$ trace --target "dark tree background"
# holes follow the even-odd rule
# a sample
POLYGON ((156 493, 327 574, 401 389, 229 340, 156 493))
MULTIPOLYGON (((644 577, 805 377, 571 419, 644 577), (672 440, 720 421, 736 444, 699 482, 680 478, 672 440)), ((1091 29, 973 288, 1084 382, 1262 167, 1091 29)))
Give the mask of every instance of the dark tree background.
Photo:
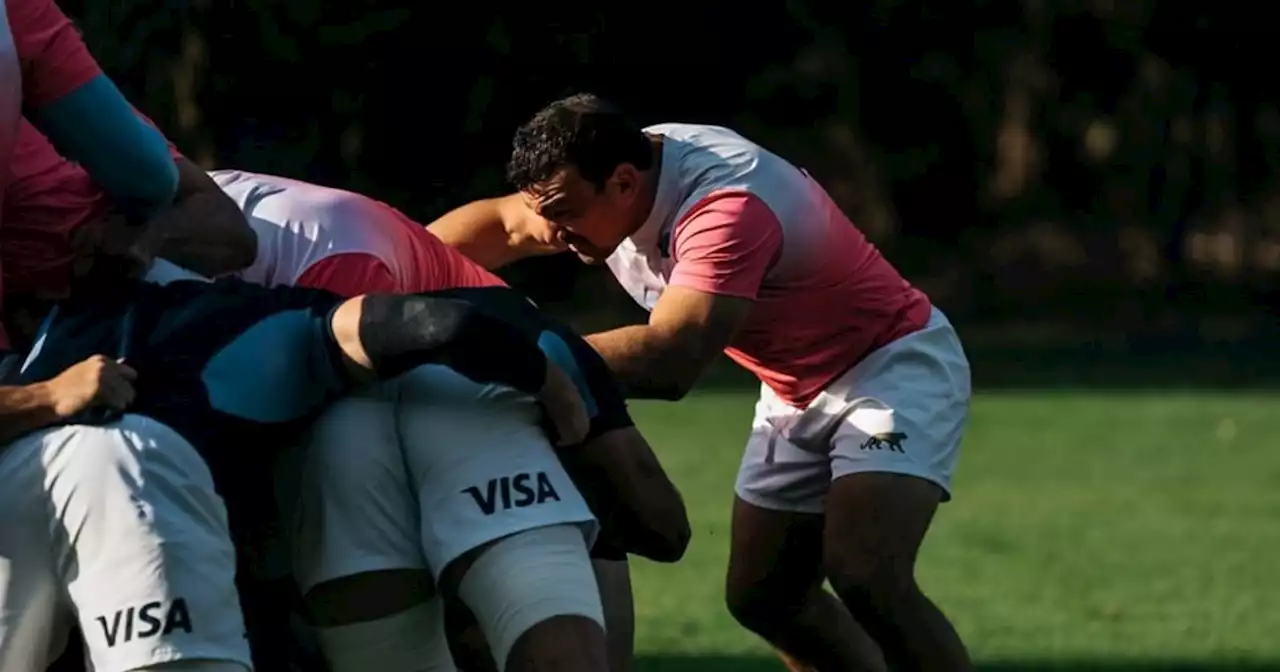
MULTIPOLYGON (((793 0, 748 4, 720 1, 579 4, 591 13, 574 13, 572 3, 396 3, 374 0, 100 0, 63 3, 108 71, 190 156, 204 164, 282 174, 365 192, 426 220, 468 200, 503 192, 501 164, 514 126, 555 96, 586 89, 612 98, 645 122, 684 121, 726 124, 811 170, 888 255, 974 336, 1007 339, 1118 338, 1227 343, 1270 338, 1276 326, 1271 307, 1280 260, 1280 112, 1262 6, 1230 2, 1158 3, 1153 0, 937 0, 844 2, 793 0)), ((542 295, 566 294, 579 269, 567 259, 515 270, 543 279, 542 295)), ((607 292, 601 284, 577 282, 574 296, 607 292)))

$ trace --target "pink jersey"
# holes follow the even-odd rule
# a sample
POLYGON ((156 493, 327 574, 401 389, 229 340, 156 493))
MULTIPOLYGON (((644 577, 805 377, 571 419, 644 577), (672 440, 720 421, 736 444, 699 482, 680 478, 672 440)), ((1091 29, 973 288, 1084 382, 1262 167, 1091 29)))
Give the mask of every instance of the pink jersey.
POLYGON ((87 49, 74 26, 52 0, 4 0, 4 11, 0 13, 0 166, 8 162, 23 105, 39 107, 52 102, 78 88, 100 74, 101 70, 87 49))
POLYGON ((62 157, 47 138, 24 119, 20 122, 10 164, 11 181, 5 193, 2 211, 4 226, 0 228, 0 259, 6 291, 29 292, 38 288, 55 289, 67 285, 69 265, 72 261, 71 238, 75 231, 85 224, 105 216, 112 208, 112 201, 82 167, 62 157))
POLYGON ((745 324, 725 351, 729 357, 756 375, 787 403, 803 408, 836 378, 875 349, 926 326, 932 308, 927 297, 904 280, 839 209, 820 185, 794 166, 730 130, 704 125, 662 124, 645 130, 664 138, 661 169, 654 207, 647 221, 609 257, 607 264, 627 292, 644 307, 651 310, 666 286, 680 286, 700 291, 755 300, 745 324))
POLYGON ((388 205, 358 194, 283 178, 237 171, 213 171, 209 175, 242 208, 259 239, 257 261, 240 275, 243 279, 268 286, 285 285, 323 288, 347 297, 367 293, 412 293, 452 288, 503 285, 502 281, 429 233, 425 228, 388 205))
MULTIPOLYGON (((24 106, 40 107, 53 102, 101 74, 100 68, 87 49, 74 26, 52 0, 4 0, 3 10, 0 14, 0 193, 7 203, 15 174, 2 168, 12 165, 20 138, 21 111, 24 106)), ((0 326, 0 347, 8 347, 7 335, 0 326)), ((5 211, 0 209, 0 227, 5 223, 5 211)), ((4 275, 11 275, 6 267, 4 275)))
MULTIPOLYGON (((11 153, 18 122, 21 116, 22 100, 22 89, 21 68, 16 44, 13 38, 8 19, 7 4, 4 11, 0 11, 0 162, 6 163, 11 153)), ((0 182, 0 194, 4 186, 0 182)))

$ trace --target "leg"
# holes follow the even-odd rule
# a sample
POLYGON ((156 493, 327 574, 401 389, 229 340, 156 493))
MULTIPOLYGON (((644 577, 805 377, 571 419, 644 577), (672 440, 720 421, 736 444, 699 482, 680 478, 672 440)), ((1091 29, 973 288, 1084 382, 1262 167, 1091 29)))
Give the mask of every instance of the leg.
POLYGON ((127 415, 118 422, 102 427, 81 427, 55 444, 46 444, 44 458, 48 496, 55 518, 54 557, 67 594, 75 608, 93 667, 99 672, 126 672, 164 663, 202 661, 251 669, 242 613, 235 589, 235 553, 227 528, 226 513, 205 463, 189 443, 166 426, 136 415, 127 415))
POLYGON ((325 658, 335 672, 376 668, 385 672, 417 671, 452 672, 455 668, 443 637, 443 609, 418 545, 418 506, 410 487, 395 423, 394 386, 385 386, 356 394, 333 405, 311 427, 299 487, 299 503, 294 516, 293 555, 295 573, 325 658))
POLYGON ((826 501, 825 562, 828 579, 856 619, 875 638, 892 669, 950 672, 972 669, 969 657, 956 631, 935 605, 922 594, 913 574, 918 551, 940 501, 946 499, 968 410, 970 391, 968 365, 954 331, 937 310, 926 328, 872 353, 851 371, 843 393, 840 380, 828 390, 831 409, 839 424, 828 434, 833 481, 826 501))
POLYGON ((915 477, 889 473, 855 473, 838 478, 832 485, 828 500, 825 562, 831 583, 854 616, 879 645, 892 669, 953 672, 971 669, 969 658, 960 638, 941 611, 922 593, 913 576, 917 552, 944 491, 932 482, 915 477))
POLYGON ((820 672, 885 669, 878 650, 840 602, 822 588, 822 505, 830 479, 829 461, 825 456, 804 451, 782 437, 781 427, 789 427, 800 412, 780 401, 767 388, 762 391, 737 480, 731 532, 731 549, 726 594, 729 610, 742 625, 770 642, 781 651, 784 662, 794 670, 814 669, 820 672))
MULTIPOLYGON (((60 436, 74 433, 73 428, 58 428, 28 435, 0 449, 0 520, 0 672, 23 672, 46 669, 63 649, 72 616, 61 598, 61 588, 53 562, 53 543, 49 533, 54 524, 44 483, 43 446, 46 441, 57 442, 60 436)), ((79 659, 67 659, 79 666, 79 659)))
MULTIPOLYGON (((634 655, 634 615, 629 566, 625 553, 617 553, 612 550, 605 552, 609 559, 595 555, 600 546, 598 542, 593 549, 591 559, 602 603, 611 672, 630 672, 634 655)), ((457 599, 447 601, 447 630, 451 649, 460 669, 470 672, 497 672, 497 667, 490 652, 490 647, 473 614, 457 599)))
POLYGON ((474 614, 494 654, 504 672, 607 672, 609 668, 603 611, 593 577, 587 547, 580 530, 574 525, 557 525, 517 533, 470 552, 448 567, 442 577, 442 590, 455 593, 474 614))
POLYGON ((602 602, 611 672, 630 672, 634 653, 634 607, 629 563, 624 555, 622 560, 591 559, 602 602))
MULTIPOLYGON (((542 664, 558 664, 559 649, 543 648, 549 637, 560 637, 582 629, 583 643, 593 641, 587 633, 594 627, 603 641, 603 629, 594 620, 577 615, 585 602, 600 603, 588 560, 584 577, 577 569, 577 549, 595 537, 596 523, 584 499, 568 476, 539 425, 539 408, 526 397, 479 386, 441 367, 423 367, 401 379, 402 392, 397 420, 411 480, 419 499, 421 548, 444 595, 451 600, 459 596, 475 616, 500 670, 527 653, 542 664), (566 609, 566 617, 546 626, 525 621, 528 614, 546 616, 548 609, 566 609), (562 570, 577 584, 558 605, 546 592, 564 590, 562 570), (538 563, 549 565, 543 587, 524 580, 538 563), (570 530, 576 542, 566 547, 563 530, 570 530), (531 645, 521 635, 530 628, 531 645), (549 627, 551 635, 538 635, 549 627)), ((568 666, 579 658, 563 659, 568 666)))
POLYGON ((728 608, 738 622, 779 649, 792 669, 812 669, 824 672, 885 669, 874 646, 841 604, 822 588, 822 519, 819 515, 771 510, 759 507, 736 498, 732 522, 730 562, 726 590, 728 608))

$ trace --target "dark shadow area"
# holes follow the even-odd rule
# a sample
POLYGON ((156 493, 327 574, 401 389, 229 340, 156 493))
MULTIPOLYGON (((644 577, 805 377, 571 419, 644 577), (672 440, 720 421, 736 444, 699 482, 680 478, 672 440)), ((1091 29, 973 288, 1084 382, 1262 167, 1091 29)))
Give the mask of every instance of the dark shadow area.
MULTIPOLYGON (((1059 672, 1078 671, 1119 672, 1259 672, 1280 670, 1280 661, 1251 661, 1247 662, 1163 660, 1016 660, 985 662, 978 663, 975 669, 985 672, 1059 672)), ((701 655, 639 656, 636 672, 781 672, 786 669, 778 660, 766 657, 701 655)))

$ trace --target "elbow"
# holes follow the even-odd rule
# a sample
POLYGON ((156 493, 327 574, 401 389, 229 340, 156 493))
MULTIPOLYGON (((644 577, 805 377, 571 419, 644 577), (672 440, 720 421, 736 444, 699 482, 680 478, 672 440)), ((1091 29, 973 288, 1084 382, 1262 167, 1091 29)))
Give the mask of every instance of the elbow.
POLYGON ((669 386, 668 393, 664 396, 664 400, 671 401, 682 401, 689 393, 693 387, 692 381, 687 383, 679 382, 669 386))
MULTIPOLYGON (((664 381, 659 385, 654 386, 653 394, 648 395, 663 401, 679 401, 684 399, 695 386, 696 378, 676 374, 673 378, 664 381)), ((675 365, 668 370, 680 371, 682 367, 675 365)))
POLYGON ((245 269, 252 265, 257 259, 259 241, 257 236, 236 207, 236 214, 243 224, 242 226, 237 226, 228 237, 226 253, 226 272, 233 272, 245 269))
POLYGON ((644 557, 654 562, 671 564, 680 561, 684 556, 688 548, 691 538, 691 530, 687 516, 682 513, 678 521, 674 521, 661 532, 656 538, 658 540, 644 557))
POLYGON ((662 512, 651 516, 642 526, 642 531, 632 536, 636 541, 634 553, 652 561, 660 563, 675 563, 683 558, 688 548, 691 538, 691 528, 687 512, 682 500, 677 495, 662 512))

